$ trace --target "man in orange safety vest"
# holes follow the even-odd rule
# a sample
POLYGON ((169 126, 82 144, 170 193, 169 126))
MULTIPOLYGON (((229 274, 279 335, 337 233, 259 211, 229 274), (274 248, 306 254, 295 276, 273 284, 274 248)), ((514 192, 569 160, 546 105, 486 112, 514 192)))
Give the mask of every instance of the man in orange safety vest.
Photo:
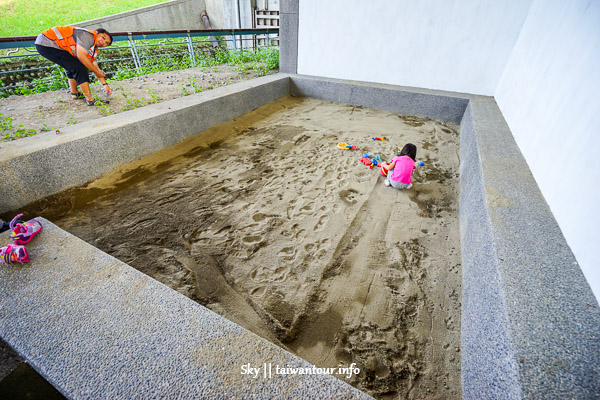
POLYGON ((108 46, 112 43, 112 36, 104 29, 90 30, 69 26, 58 26, 46 30, 39 34, 35 42, 36 48, 39 54, 64 68, 68 77, 71 95, 73 99, 85 98, 87 105, 91 106, 95 104, 89 85, 89 70, 91 70, 102 84, 106 93, 110 95, 112 91, 106 81, 106 75, 99 67, 96 59, 98 52, 98 48, 108 46), (78 90, 78 85, 81 89, 82 95, 78 90))

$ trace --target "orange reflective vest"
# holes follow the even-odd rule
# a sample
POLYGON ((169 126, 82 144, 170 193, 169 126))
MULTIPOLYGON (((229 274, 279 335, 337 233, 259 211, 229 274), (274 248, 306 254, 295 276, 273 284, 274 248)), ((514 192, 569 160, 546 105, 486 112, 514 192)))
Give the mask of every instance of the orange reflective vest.
MULTIPOLYGON (((85 30, 84 29, 68 26, 60 26, 56 27, 53 27, 42 32, 46 37, 52 40, 62 49, 69 52, 73 56, 77 57, 76 48, 76 42, 74 38, 74 33, 75 29, 85 30)), ((94 40, 94 44, 92 48, 88 50, 88 57, 93 63, 98 55, 97 40, 97 35, 95 31, 84 30, 86 31, 93 35, 94 40)))

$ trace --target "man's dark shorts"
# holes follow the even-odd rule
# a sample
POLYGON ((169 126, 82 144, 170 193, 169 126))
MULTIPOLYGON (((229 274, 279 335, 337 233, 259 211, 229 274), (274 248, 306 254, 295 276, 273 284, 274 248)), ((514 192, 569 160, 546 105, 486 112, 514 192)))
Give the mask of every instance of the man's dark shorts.
POLYGON ((38 45, 36 43, 36 48, 39 54, 62 67, 66 70, 67 77, 76 81, 78 85, 85 82, 89 82, 89 71, 79 60, 68 52, 64 50, 38 45))

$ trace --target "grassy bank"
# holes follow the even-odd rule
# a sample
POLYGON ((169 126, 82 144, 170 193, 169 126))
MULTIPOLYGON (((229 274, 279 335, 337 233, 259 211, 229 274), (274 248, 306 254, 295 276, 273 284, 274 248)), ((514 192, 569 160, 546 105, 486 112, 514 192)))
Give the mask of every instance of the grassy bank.
POLYGON ((104 0, 96 2, 77 0, 45 0, 41 2, 37 0, 0 0, 0 12, 2 23, 0 27, 0 37, 13 36, 26 36, 35 35, 50 27, 60 25, 66 25, 127 11, 146 6, 165 2, 169 0, 104 0))

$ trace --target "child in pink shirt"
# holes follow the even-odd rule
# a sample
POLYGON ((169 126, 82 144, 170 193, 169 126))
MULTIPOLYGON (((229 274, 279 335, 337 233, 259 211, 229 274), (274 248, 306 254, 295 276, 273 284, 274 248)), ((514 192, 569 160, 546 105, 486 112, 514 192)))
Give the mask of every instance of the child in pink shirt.
POLYGON ((409 189, 412 187, 411 176, 414 169, 416 169, 415 162, 417 150, 416 146, 411 143, 407 143, 402 149, 399 156, 393 158, 391 163, 382 163, 383 167, 389 171, 384 182, 385 186, 391 186, 397 189, 409 189))

